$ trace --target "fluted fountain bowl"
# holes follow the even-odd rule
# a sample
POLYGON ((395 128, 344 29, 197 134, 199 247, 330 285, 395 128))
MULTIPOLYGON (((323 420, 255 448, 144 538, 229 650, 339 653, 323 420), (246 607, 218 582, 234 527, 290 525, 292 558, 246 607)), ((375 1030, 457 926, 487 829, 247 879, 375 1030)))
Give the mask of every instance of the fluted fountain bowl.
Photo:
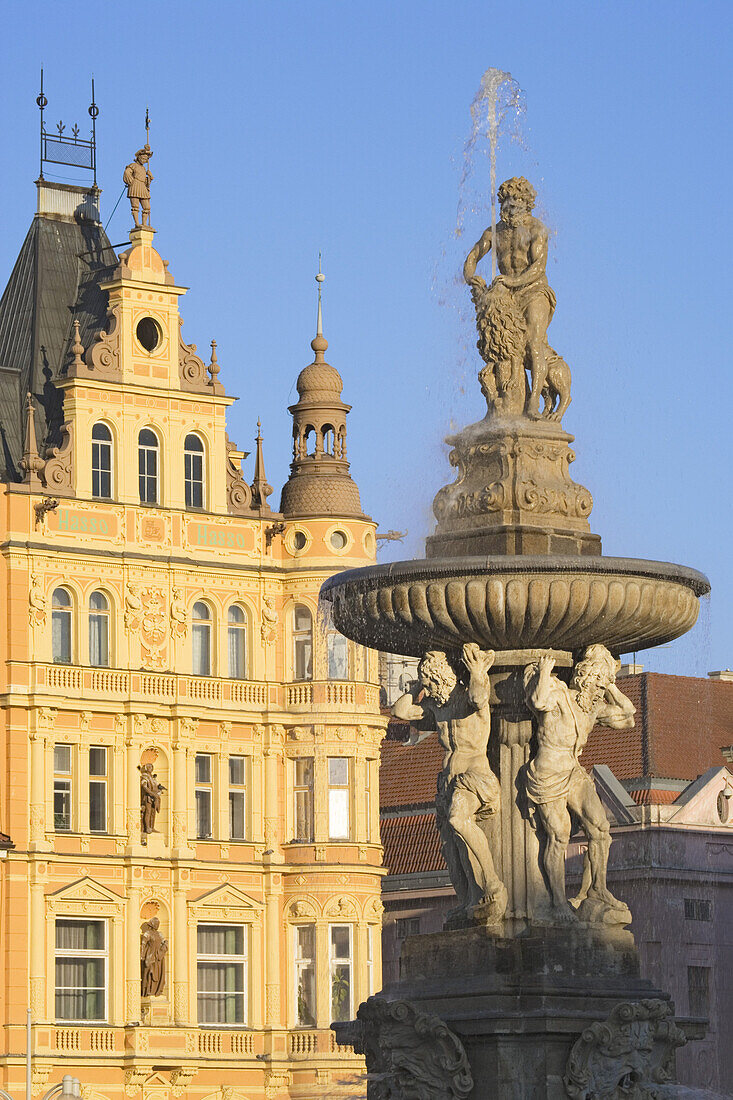
POLYGON ((332 576, 322 585, 321 596, 332 604, 335 625, 344 634, 363 646, 405 655, 420 656, 428 649, 454 650, 469 641, 494 650, 552 649, 573 651, 591 643, 603 643, 616 656, 669 642, 687 632, 697 621, 700 597, 710 592, 709 580, 697 570, 665 562, 597 556, 482 556, 407 561, 350 570, 332 576))

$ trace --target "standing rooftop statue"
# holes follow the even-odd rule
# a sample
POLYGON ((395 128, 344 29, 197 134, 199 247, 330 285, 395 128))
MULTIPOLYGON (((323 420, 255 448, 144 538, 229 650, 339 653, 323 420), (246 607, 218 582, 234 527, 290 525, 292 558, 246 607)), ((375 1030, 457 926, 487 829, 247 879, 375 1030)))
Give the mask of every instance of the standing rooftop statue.
POLYGON ((142 226, 150 226, 150 186, 154 178, 149 168, 149 162, 153 155, 149 142, 149 115, 146 110, 146 144, 136 152, 134 161, 127 165, 123 174, 123 182, 127 187, 127 192, 136 229, 141 226, 139 213, 142 206, 142 226))

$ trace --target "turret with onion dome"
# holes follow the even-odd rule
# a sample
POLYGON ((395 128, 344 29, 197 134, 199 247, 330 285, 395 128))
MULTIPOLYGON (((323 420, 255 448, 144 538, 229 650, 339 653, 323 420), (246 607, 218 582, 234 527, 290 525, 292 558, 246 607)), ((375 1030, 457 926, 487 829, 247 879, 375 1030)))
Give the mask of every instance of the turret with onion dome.
POLYGON ((346 457, 346 417, 351 407, 341 400, 343 383, 339 372, 325 361, 324 355, 329 345, 322 332, 321 286, 325 278, 318 265, 318 295, 317 333, 311 344, 316 359, 302 370, 296 384, 300 400, 288 409, 293 417, 293 457, 290 476, 282 491, 280 510, 286 517, 301 516, 363 516, 358 488, 349 475, 349 464, 346 457))

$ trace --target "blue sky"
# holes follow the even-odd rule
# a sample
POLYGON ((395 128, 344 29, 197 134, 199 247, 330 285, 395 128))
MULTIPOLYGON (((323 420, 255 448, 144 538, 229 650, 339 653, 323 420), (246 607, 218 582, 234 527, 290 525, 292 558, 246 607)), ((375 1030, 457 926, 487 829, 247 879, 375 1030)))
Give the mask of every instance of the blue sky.
MULTIPOLYGON (((511 146, 499 154, 499 178, 520 172, 531 177, 554 237, 548 271, 559 302, 549 338, 573 370, 573 402, 564 424, 576 437, 573 475, 595 495, 592 523, 607 553, 676 561, 706 571, 714 587, 697 626, 685 639, 638 658, 653 670, 701 675, 733 664, 733 572, 731 568, 730 324, 731 22, 731 2, 483 2, 271 0, 105 4, 5 0, 0 57, 4 230, 0 238, 0 282, 5 282, 34 211, 38 148, 38 68, 44 63, 49 122, 85 123, 90 72, 96 77, 102 217, 108 218, 122 189, 121 170, 142 142, 145 106, 151 107, 156 244, 179 283, 192 288, 182 303, 185 338, 204 349, 216 337, 224 384, 241 398, 232 410, 230 436, 249 449, 259 414, 263 421, 268 475, 278 494, 290 460, 289 405, 298 371, 312 359, 317 253, 324 251, 324 330, 350 404, 349 454, 366 510, 386 528, 409 529, 405 544, 381 551, 383 558, 421 555, 435 491, 451 478, 442 437, 483 414, 473 333, 464 292, 454 282, 460 256, 484 228, 485 213, 467 213, 463 240, 454 239, 463 144, 470 129, 469 105, 488 66, 510 70, 527 93, 526 151, 511 146)), ((122 242, 129 228, 129 208, 123 199, 109 225, 112 242, 122 242)))

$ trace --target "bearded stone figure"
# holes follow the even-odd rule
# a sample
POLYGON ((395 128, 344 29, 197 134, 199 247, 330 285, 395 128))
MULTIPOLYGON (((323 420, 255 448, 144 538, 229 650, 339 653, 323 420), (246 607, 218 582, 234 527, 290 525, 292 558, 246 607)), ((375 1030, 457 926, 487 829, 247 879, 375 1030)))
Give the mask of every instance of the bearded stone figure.
POLYGON ((613 896, 607 887, 606 877, 611 838, 607 816, 590 776, 578 761, 594 724, 599 722, 613 729, 633 728, 635 708, 631 702, 615 685, 617 663, 605 645, 589 645, 574 668, 569 686, 553 675, 554 659, 547 655, 525 668, 524 679, 526 704, 536 718, 537 751, 525 770, 525 788, 531 814, 544 835, 543 864, 552 898, 553 914, 557 920, 570 921, 579 918, 613 924, 628 924, 632 918, 628 907, 613 896), (578 818, 588 840, 581 892, 570 904, 565 896, 565 856, 571 833, 570 811, 578 818))
POLYGON ((512 418, 524 415, 535 420, 541 417, 559 422, 570 404, 570 372, 567 365, 547 342, 547 330, 555 309, 556 297, 547 280, 548 232, 544 224, 531 214, 537 193, 524 177, 515 177, 502 183, 498 190, 501 218, 493 233, 489 226, 468 254, 463 269, 464 279, 471 288, 479 337, 477 347, 486 365, 478 376, 490 411, 499 416, 512 418), (489 287, 476 272, 477 264, 493 247, 496 254, 498 274, 489 287), (530 386, 527 394, 525 369, 529 370, 530 386), (539 405, 541 396, 545 405, 541 414, 539 405))
POLYGON ((392 707, 395 716, 414 725, 425 734, 436 731, 445 755, 437 786, 436 815, 444 856, 459 904, 449 915, 449 919, 474 916, 474 907, 481 906, 481 918, 490 922, 500 920, 506 908, 507 892, 496 873, 483 822, 498 811, 500 794, 498 780, 489 766, 487 751, 490 729, 489 686, 488 671, 494 661, 494 651, 482 651, 474 642, 463 646, 462 659, 469 676, 466 686, 461 682, 444 652, 436 651, 427 652, 418 666, 418 680, 392 707))

